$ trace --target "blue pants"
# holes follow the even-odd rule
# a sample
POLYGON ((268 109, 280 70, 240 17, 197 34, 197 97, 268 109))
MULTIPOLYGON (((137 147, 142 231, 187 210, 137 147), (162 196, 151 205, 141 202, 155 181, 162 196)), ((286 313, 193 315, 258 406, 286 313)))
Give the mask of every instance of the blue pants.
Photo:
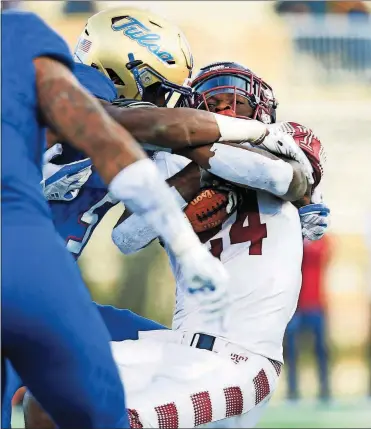
MULTIPOLYGON (((39 226, 2 225, 2 357, 8 359, 22 380, 43 407, 53 418, 58 426, 65 428, 115 428, 129 427, 122 384, 109 347, 110 336, 80 276, 78 268, 55 231, 53 225, 47 223, 39 226)), ((7 391, 8 370, 5 363, 2 367, 2 392, 7 391)))
POLYGON ((112 341, 137 340, 139 331, 160 330, 168 328, 156 322, 138 315, 126 309, 119 309, 112 306, 95 304, 109 332, 112 341))
MULTIPOLYGON (((112 306, 95 304, 109 332, 111 341, 115 341, 134 340, 138 339, 138 332, 152 330, 167 329, 166 327, 151 320, 140 316, 126 309, 118 309, 112 306)), ((8 360, 2 360, 7 376, 7 382, 2 397, 2 428, 11 428, 11 401, 17 389, 24 385, 12 366, 8 360)))
POLYGON ((306 330, 310 330, 314 335, 315 352, 318 366, 318 373, 320 389, 320 397, 326 400, 329 396, 328 357, 326 341, 325 318, 323 310, 319 309, 304 311, 298 310, 293 317, 288 326, 286 332, 286 361, 288 368, 288 378, 289 398, 294 399, 298 398, 297 367, 297 342, 299 334, 306 330))

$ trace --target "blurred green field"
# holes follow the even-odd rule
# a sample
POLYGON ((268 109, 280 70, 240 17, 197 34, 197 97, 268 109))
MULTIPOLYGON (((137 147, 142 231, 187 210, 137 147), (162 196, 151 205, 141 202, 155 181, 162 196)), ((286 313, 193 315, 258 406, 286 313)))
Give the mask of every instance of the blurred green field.
MULTIPOLYGON (((359 428, 371 428, 371 400, 363 399, 348 401, 334 401, 328 404, 323 404, 306 400, 293 403, 285 402, 274 403, 269 406, 266 413, 258 426, 260 428, 359 428)), ((14 408, 12 423, 13 428, 24 428, 22 412, 19 408, 14 408)))
POLYGON ((287 402, 283 403, 272 404, 269 406, 258 427, 263 428, 371 428, 371 400, 361 399, 358 401, 347 402, 339 401, 334 401, 328 404, 321 404, 317 402, 303 401, 292 403, 287 402))

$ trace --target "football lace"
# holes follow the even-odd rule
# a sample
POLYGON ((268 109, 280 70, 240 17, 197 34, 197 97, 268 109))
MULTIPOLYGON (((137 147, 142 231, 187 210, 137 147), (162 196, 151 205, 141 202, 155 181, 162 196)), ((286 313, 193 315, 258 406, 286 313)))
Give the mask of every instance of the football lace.
POLYGON ((203 222, 208 220, 222 209, 226 207, 228 203, 228 200, 218 203, 209 210, 200 214, 196 214, 197 219, 199 222, 203 222))

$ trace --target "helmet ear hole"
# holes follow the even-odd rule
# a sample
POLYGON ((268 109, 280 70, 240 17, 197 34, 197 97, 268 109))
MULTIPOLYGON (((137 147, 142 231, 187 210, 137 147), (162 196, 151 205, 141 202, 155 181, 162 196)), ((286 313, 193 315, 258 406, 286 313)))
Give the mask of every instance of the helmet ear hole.
POLYGON ((116 16, 118 17, 114 17, 111 19, 111 23, 112 25, 119 21, 123 19, 128 18, 128 16, 116 16))
POLYGON ((118 85, 125 86, 125 84, 122 80, 113 69, 109 68, 106 68, 106 70, 110 78, 115 85, 118 85))

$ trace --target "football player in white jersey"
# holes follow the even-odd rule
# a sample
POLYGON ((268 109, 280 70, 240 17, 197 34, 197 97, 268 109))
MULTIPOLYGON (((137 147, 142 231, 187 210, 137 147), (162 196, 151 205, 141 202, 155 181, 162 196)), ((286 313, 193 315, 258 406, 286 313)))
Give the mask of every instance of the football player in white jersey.
MULTIPOLYGON (((213 254, 221 259, 232 278, 231 291, 232 299, 224 326, 204 326, 199 310, 187 299, 185 282, 178 266, 169 252, 173 270, 177 281, 177 302, 172 331, 151 332, 138 341, 113 342, 113 351, 126 383, 131 427, 192 427, 210 423, 224 427, 253 427, 275 389, 282 362, 282 339, 285 328, 295 309, 301 281, 302 234, 297 209, 286 200, 296 200, 304 196, 307 186, 305 175, 296 163, 286 164, 274 157, 264 158, 258 149, 213 145, 182 153, 196 161, 210 171, 225 179, 257 190, 231 190, 231 195, 240 194, 240 201, 224 224, 200 235, 213 254)), ((200 95, 191 102, 192 106, 202 108, 230 116, 253 117, 274 123, 275 100, 267 85, 248 70, 236 64, 220 64, 205 68, 193 83, 200 95), (253 80, 252 91, 246 90, 253 80), (270 97, 263 98, 262 90, 270 97)), ((179 204, 184 207, 210 178, 200 173, 199 167, 181 156, 158 152, 154 160, 166 178, 175 175, 167 181, 177 188, 179 204)), ((294 123, 268 125, 275 139, 264 141, 270 150, 290 155, 290 139, 283 136, 281 131, 295 136, 296 142, 291 138, 291 143, 301 145, 313 165, 314 188, 322 177, 321 144, 311 131, 294 123), (284 146, 277 145, 278 134, 284 146)), ((135 215, 125 214, 113 234, 114 241, 124 253, 133 253, 156 238, 156 234, 135 215)), ((304 213, 303 232, 315 231, 313 238, 323 233, 327 213, 317 213, 310 204, 304 213), (308 213, 311 218, 314 228, 308 228, 308 213)))
MULTIPOLYGON (((211 252, 222 261, 232 279, 229 288, 231 298, 224 325, 207 326, 203 323, 197 306, 192 305, 185 294, 187 287, 182 273, 171 252, 167 249, 176 282, 176 307, 171 331, 156 331, 143 333, 138 340, 112 344, 114 354, 125 381, 132 427, 193 427, 206 424, 210 427, 254 427, 276 388, 283 361, 282 344, 285 329, 295 310, 301 284, 302 232, 298 210, 290 201, 301 207, 303 201, 310 202, 310 195, 321 180, 323 169, 323 151, 321 143, 311 130, 294 122, 275 123, 276 102, 270 87, 249 70, 235 63, 219 63, 204 68, 191 84, 198 94, 190 103, 195 107, 234 117, 256 118, 267 123, 271 134, 281 136, 281 140, 290 139, 302 148, 313 168, 313 186, 309 186, 299 164, 280 160, 272 156, 265 158, 259 150, 219 144, 182 152, 209 172, 229 182, 244 187, 230 192, 239 194, 239 202, 227 220, 221 225, 198 235, 211 252)), ((207 185, 210 178, 199 172, 198 167, 182 156, 159 152, 153 157, 157 165, 172 186, 178 184, 179 203, 184 209, 195 190, 192 186, 207 185)), ((123 253, 134 253, 157 237, 138 217, 124 215, 121 223, 114 230, 113 239, 123 253)))

